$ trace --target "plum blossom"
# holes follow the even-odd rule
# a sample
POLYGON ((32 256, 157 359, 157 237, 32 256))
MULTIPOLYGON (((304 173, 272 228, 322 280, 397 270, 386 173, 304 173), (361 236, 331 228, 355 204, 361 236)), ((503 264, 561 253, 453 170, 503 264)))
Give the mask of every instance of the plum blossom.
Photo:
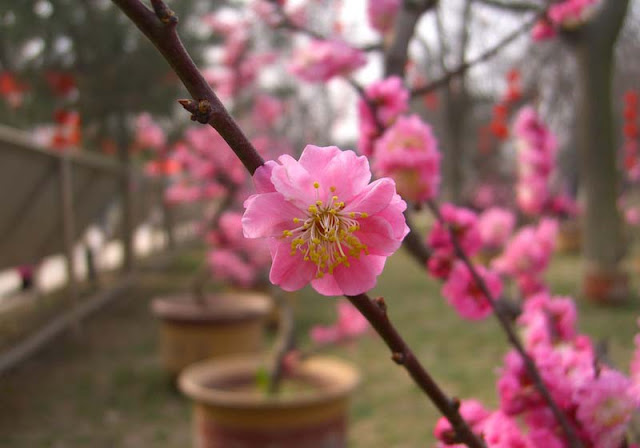
POLYGON ((427 243, 433 250, 432 255, 427 263, 427 267, 432 276, 442 279, 446 279, 449 275, 454 262, 456 258, 454 246, 450 234, 450 229, 454 230, 461 248, 470 256, 474 255, 480 248, 482 244, 477 224, 477 216, 472 210, 446 203, 442 205, 440 211, 445 224, 443 225, 440 221, 436 222, 427 237, 427 243))
MULTIPOLYGON (((470 427, 474 433, 480 433, 482 424, 491 414, 479 401, 472 399, 461 401, 459 409, 460 414, 465 421, 470 427)), ((437 448, 454 447, 462 447, 465 445, 459 444, 453 445, 449 443, 455 435, 453 431, 450 423, 445 417, 441 417, 436 424, 434 431, 434 436, 439 440, 437 448)))
POLYGON ((401 78, 397 76, 392 76, 383 80, 371 84, 365 88, 364 96, 366 100, 362 98, 358 101, 359 131, 358 151, 367 156, 373 155, 375 139, 379 137, 383 128, 390 126, 402 114, 409 110, 409 93, 403 85, 401 78))
POLYGON ((635 395, 629 393, 631 388, 631 381, 621 373, 609 368, 603 368, 597 377, 576 392, 577 411, 576 415, 593 446, 600 448, 617 448, 621 446, 625 430, 632 414, 640 403, 635 395))
POLYGON ((550 21, 557 26, 569 29, 577 27, 589 19, 594 10, 594 6, 600 0, 566 0, 550 6, 548 14, 550 21))
POLYGON ((555 246, 555 242, 558 229, 557 220, 546 218, 541 221, 537 227, 527 226, 523 228, 510 240, 502 254, 492 261, 492 267, 502 274, 512 276, 517 281, 522 293, 526 296, 540 291, 544 286, 541 277, 549 263, 555 246))
POLYGON ((374 287, 378 276, 382 271, 387 257, 397 250, 409 230, 403 214, 407 204, 396 194, 394 180, 383 178, 370 183, 371 173, 367 159, 350 151, 342 151, 334 146, 324 148, 307 144, 298 161, 287 155, 280 156, 278 161, 270 161, 256 170, 254 177, 257 193, 246 200, 242 226, 246 238, 268 238, 273 261, 269 281, 288 291, 297 290, 309 283, 318 293, 329 296, 360 294, 374 287))
POLYGON ((518 156, 518 183, 516 187, 518 204, 525 213, 533 215, 540 214, 549 204, 552 197, 548 186, 551 173, 553 169, 558 144, 555 137, 549 130, 537 113, 532 107, 527 106, 520 110, 515 120, 514 131, 517 140, 518 156))
POLYGON ((426 124, 416 115, 401 117, 375 142, 375 160, 373 166, 375 172, 382 176, 389 176, 395 180, 399 194, 404 198, 417 202, 433 199, 437 195, 440 182, 440 154, 437 147, 437 142, 432 132, 431 127, 426 124))
POLYGON ((340 40, 335 39, 333 40, 312 40, 305 46, 297 48, 294 52, 291 63, 289 67, 290 71, 299 78, 308 82, 325 82, 336 76, 344 76, 365 65, 367 61, 365 54, 361 51, 340 40))
POLYGON ((134 147, 142 149, 149 149, 158 150, 163 148, 166 143, 166 135, 162 128, 154 121, 149 113, 141 113, 136 119, 135 126, 134 147))
POLYGON ((507 209, 498 207, 493 207, 486 210, 479 216, 478 223, 478 228, 482 242, 483 247, 494 250, 502 248, 513 232, 515 224, 515 215, 507 209))
MULTIPOLYGON (((469 320, 479 320, 484 318, 490 314, 492 310, 490 300, 481 289, 468 268, 462 261, 456 261, 447 280, 442 287, 442 294, 447 300, 449 304, 453 306, 462 318, 469 320)), ((474 267, 486 284, 489 291, 494 299, 498 298, 502 291, 502 282, 497 274, 481 266, 474 267)))
POLYGON ((576 335, 576 326, 577 313, 575 303, 571 298, 558 296, 552 297, 547 292, 542 292, 530 297, 526 300, 522 314, 518 317, 518 322, 524 329, 524 344, 527 349, 532 349, 541 344, 551 345, 559 343, 572 341, 576 335))
POLYGON ((328 326, 317 325, 312 327, 310 332, 310 336, 313 341, 318 344, 330 344, 355 338, 365 332, 369 327, 369 323, 359 311, 352 305, 348 302, 340 300, 337 304, 337 310, 338 316, 337 321, 334 325, 328 326))
POLYGON ((382 33, 385 33, 392 29, 398 11, 401 5, 401 0, 369 0, 367 6, 367 16, 371 27, 382 33))

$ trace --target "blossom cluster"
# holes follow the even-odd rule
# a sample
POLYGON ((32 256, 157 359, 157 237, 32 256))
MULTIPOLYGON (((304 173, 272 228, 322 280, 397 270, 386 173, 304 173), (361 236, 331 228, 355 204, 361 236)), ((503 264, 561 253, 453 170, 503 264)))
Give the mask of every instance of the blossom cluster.
POLYGON ((563 29, 570 30, 578 27, 590 19, 599 0, 565 0, 560 2, 552 4, 549 8, 547 16, 537 22, 532 30, 532 38, 536 41, 540 41, 550 39, 556 36, 558 29, 563 29))
POLYGON ((416 115, 403 115, 408 109, 409 94, 398 77, 393 76, 368 86, 358 104, 360 123, 359 151, 373 159, 373 169, 377 175, 390 177, 395 180, 398 191, 405 199, 418 202, 432 199, 438 195, 440 180, 440 154, 436 139, 430 126, 416 115))
POLYGON ((365 54, 361 51, 338 39, 326 40, 321 40, 313 39, 303 46, 297 47, 292 57, 289 69, 292 73, 301 79, 308 82, 325 82, 337 76, 345 76, 365 65, 367 61, 365 54))
POLYGON ((369 0, 367 4, 367 15, 370 26, 381 33, 386 33, 390 31, 394 25, 395 19, 401 5, 401 0, 369 0))
MULTIPOLYGON (((598 361, 592 342, 586 335, 577 332, 575 303, 570 298, 553 296, 543 292, 529 298, 517 323, 522 332, 525 350, 539 368, 542 380, 559 408, 565 414, 584 446, 590 448, 619 448, 632 415, 640 404, 638 392, 638 361, 640 352, 636 349, 630 377, 598 361)), ((491 412, 476 400, 462 401, 460 412, 476 433, 482 434, 489 447, 514 447, 533 448, 542 446, 563 448, 568 446, 562 429, 534 384, 521 356, 513 350, 506 353, 497 384, 499 399, 499 409, 491 412)), ((442 418, 436 425, 435 432, 442 448, 453 436, 449 423, 442 418)), ((636 346, 640 340, 636 336, 636 346)))
POLYGON ((517 114, 514 125, 514 133, 517 140, 518 160, 518 183, 516 187, 518 205, 525 214, 535 215, 542 213, 552 197, 549 187, 549 181, 554 165, 558 145, 555 137, 533 108, 525 105, 517 114))
POLYGON ((216 227, 207 233, 206 240, 209 245, 209 251, 207 257, 208 262, 213 278, 245 288, 255 286, 262 281, 261 275, 270 264, 271 258, 267 244, 262 240, 244 238, 242 230, 242 214, 234 211, 227 211, 221 215, 216 227))

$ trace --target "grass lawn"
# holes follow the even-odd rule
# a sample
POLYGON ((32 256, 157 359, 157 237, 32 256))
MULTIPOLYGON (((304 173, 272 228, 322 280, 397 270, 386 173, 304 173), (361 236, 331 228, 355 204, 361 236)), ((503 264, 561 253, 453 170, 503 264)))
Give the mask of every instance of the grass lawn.
MULTIPOLYGON (((156 355, 156 324, 148 312, 148 304, 153 295, 184 290, 197 263, 197 254, 189 253, 179 257, 166 271, 144 269, 135 288, 86 322, 80 335, 67 335, 12 372, 0 378, 0 446, 20 448, 43 447, 190 447, 190 407, 188 402, 169 387, 156 355)), ((496 369, 506 351, 506 342, 494 319, 474 324, 460 320, 439 295, 439 285, 427 278, 419 267, 402 252, 392 257, 372 296, 385 296, 391 317, 425 365, 450 395, 464 398, 474 396, 491 406, 496 404, 495 385, 496 369)), ((432 428, 438 416, 432 405, 423 397, 404 372, 390 360, 390 352, 373 332, 356 343, 331 349, 331 353, 350 360, 362 368, 362 385, 353 400, 349 447, 370 448, 430 446, 432 428)), ((639 312, 637 302, 624 308, 604 309, 580 301, 580 329, 609 342, 612 360, 626 371, 639 312)), ((307 330, 313 324, 333 321, 335 299, 319 296, 308 288, 297 294, 296 312, 302 346, 308 343, 307 330)), ((558 256, 549 274, 555 291, 571 295, 577 288, 580 268, 576 256, 558 256)))

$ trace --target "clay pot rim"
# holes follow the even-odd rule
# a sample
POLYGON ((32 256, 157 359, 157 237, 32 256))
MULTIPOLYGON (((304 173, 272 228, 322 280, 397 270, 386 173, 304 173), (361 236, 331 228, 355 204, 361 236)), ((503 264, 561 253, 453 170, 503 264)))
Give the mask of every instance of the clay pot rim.
POLYGON ((269 295, 257 292, 226 292, 205 295, 205 306, 197 302, 189 294, 180 294, 158 297, 152 300, 151 309, 154 315, 161 319, 169 321, 200 322, 222 322, 251 319, 266 317, 272 309, 272 301, 269 295))
POLYGON ((263 363, 260 356, 241 355, 195 363, 183 370, 178 379, 178 386, 183 393, 196 402, 216 407, 257 410, 310 406, 342 398, 350 394, 360 383, 360 372, 352 365, 337 358, 326 356, 314 356, 303 361, 295 378, 323 383, 312 392, 299 395, 274 396, 260 395, 244 391, 230 391, 210 386, 217 381, 223 382, 226 380, 254 374, 263 363))

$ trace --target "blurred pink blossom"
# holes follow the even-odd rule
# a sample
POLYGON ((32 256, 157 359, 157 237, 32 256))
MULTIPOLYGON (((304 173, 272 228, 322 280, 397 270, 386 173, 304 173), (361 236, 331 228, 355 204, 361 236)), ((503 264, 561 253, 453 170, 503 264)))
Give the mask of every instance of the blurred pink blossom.
POLYGON ((310 331, 310 338, 317 344, 331 344, 352 339, 366 332, 369 327, 369 323, 359 311, 352 305, 348 302, 342 300, 337 303, 337 309, 338 317, 335 325, 327 326, 317 325, 312 327, 310 331))

